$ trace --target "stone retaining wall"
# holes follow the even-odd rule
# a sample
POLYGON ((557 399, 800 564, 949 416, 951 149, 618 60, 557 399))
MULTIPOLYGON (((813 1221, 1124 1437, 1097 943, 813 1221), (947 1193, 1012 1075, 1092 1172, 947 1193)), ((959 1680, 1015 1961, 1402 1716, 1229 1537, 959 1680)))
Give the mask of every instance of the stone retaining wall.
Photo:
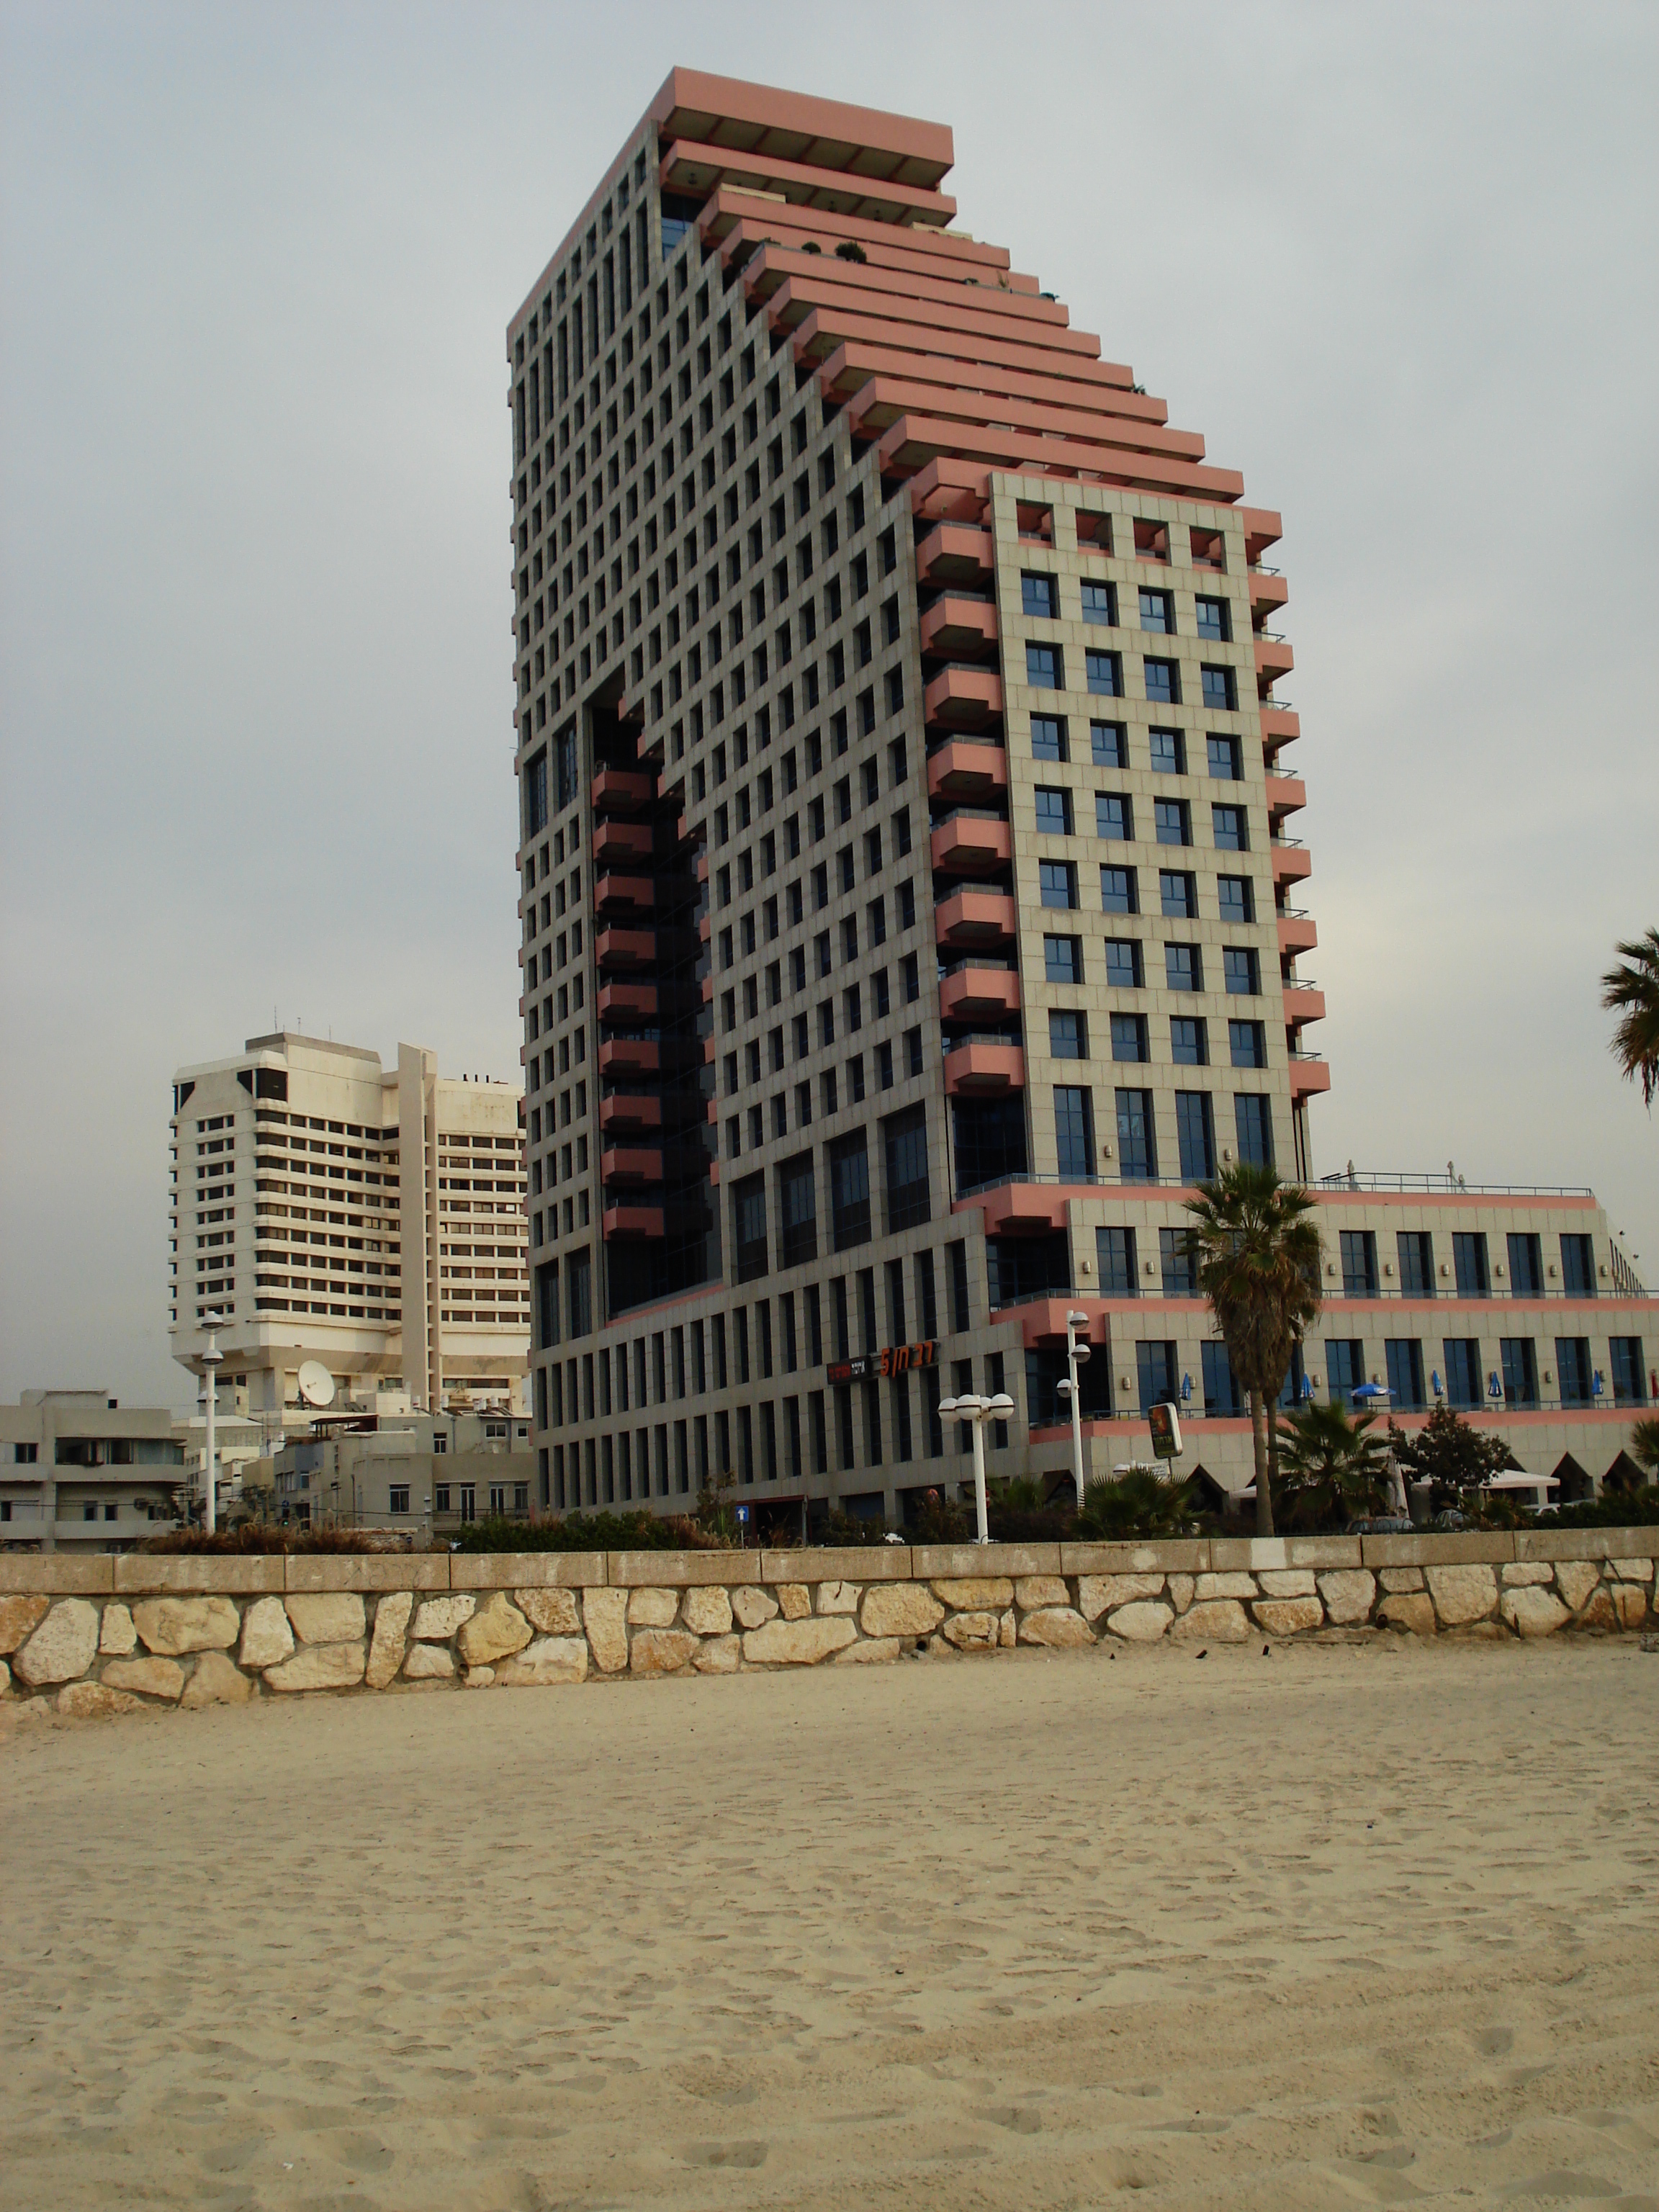
POLYGON ((1380 1632, 1528 1639, 1568 1629, 1619 1633, 1654 1626, 1659 1528, 1308 1539, 725 1553, 310 1555, 256 1557, 0 1555, 0 1694, 33 1711, 88 1716, 158 1705, 196 1706, 316 1692, 564 1684, 605 1677, 888 1662, 908 1649, 987 1655, 1024 1644, 1060 1649, 1170 1642, 1193 1645, 1380 1632))

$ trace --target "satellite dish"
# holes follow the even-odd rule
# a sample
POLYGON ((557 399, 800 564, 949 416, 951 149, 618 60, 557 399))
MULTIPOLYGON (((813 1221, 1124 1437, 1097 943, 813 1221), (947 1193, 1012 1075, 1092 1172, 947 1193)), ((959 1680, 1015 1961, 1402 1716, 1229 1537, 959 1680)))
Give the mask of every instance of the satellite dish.
POLYGON ((307 1405, 316 1407, 325 1407, 332 1402, 335 1394, 334 1380, 327 1369, 321 1362, 308 1360, 302 1364, 298 1375, 298 1386, 301 1398, 307 1405))

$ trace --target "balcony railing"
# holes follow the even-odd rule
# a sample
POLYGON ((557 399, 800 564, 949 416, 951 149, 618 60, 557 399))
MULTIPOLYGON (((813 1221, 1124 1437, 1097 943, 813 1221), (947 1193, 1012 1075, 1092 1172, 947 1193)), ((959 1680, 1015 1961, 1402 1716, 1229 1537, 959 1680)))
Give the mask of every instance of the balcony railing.
POLYGON ((1464 1177, 1439 1173, 1358 1171, 1349 1170, 1319 1178, 1314 1188, 1400 1193, 1450 1193, 1483 1195, 1587 1198, 1594 1195, 1589 1187, 1468 1183, 1464 1177))

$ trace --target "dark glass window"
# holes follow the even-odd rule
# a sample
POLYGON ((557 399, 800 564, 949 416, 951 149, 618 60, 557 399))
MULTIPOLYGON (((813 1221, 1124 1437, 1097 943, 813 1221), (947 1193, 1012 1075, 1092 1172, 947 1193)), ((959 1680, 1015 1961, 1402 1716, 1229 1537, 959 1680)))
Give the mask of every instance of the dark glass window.
POLYGON ((1613 1383, 1613 1397, 1615 1405, 1643 1405, 1645 1401, 1644 1346, 1641 1337, 1624 1336, 1609 1339, 1609 1356, 1613 1383))
POLYGON ((1424 1373, 1421 1342, 1417 1340, 1390 1340, 1386 1346, 1387 1378, 1394 1406, 1419 1410, 1425 1405, 1424 1373))
POLYGON ((841 1251, 870 1241, 871 1231, 867 1150, 863 1131, 834 1140, 829 1147, 834 1249, 841 1251))
POLYGON ((1171 990, 1199 993, 1203 988, 1200 951, 1196 945, 1166 945, 1166 987, 1171 990))
POLYGON ((1239 1390, 1225 1343, 1207 1340, 1200 1346, 1205 1413, 1215 1417, 1236 1416, 1248 1411, 1247 1402, 1239 1390))
POLYGON ((764 1176, 754 1175, 733 1185, 732 1197, 733 1239, 736 1249, 737 1280, 741 1284, 765 1276, 768 1270, 764 1176))
POLYGON ((1051 1057, 1058 1059, 1083 1060, 1087 1058, 1085 1022, 1083 1014, 1076 1011, 1051 1010, 1049 1015, 1049 1042, 1051 1057))
POLYGON ((1067 936, 1044 935, 1045 980, 1052 983, 1077 984, 1083 979, 1079 939, 1067 936))
POLYGON ((1058 613, 1057 581, 1053 576, 1032 572, 1023 572, 1021 576, 1022 609, 1024 615, 1045 618, 1054 618, 1058 613))
POLYGON ((1043 860, 1039 864, 1040 895, 1042 906, 1051 908, 1074 908, 1077 904, 1075 870, 1072 863, 1043 860))
POLYGON ((1206 1023, 1200 1018, 1172 1017, 1170 1024, 1172 1060, 1178 1065, 1204 1066, 1208 1062, 1206 1023))
POLYGON ((1224 599, 1200 596, 1195 601, 1197 632, 1200 637, 1224 641, 1231 640, 1230 605, 1224 599))
POLYGON ((1340 1231, 1340 1253, 1344 1295, 1373 1297, 1377 1293, 1377 1266, 1375 1233, 1369 1231, 1340 1231))
POLYGON ((1148 658, 1144 660, 1145 696, 1149 702, 1155 703, 1178 704, 1181 697, 1178 665, 1174 660, 1148 658))
POLYGON ((1071 1181, 1091 1179, 1094 1172, 1094 1158, 1091 1093, 1085 1087, 1058 1086, 1054 1091, 1058 1170, 1062 1179, 1071 1181))
POLYGON ((1224 948, 1224 983, 1226 993, 1240 995, 1258 995, 1260 991, 1258 956, 1255 948, 1243 947, 1224 948))
POLYGON ((1061 787, 1036 787, 1034 793, 1036 831, 1041 835, 1070 836, 1072 826, 1071 796, 1069 791, 1061 787))
POLYGON ((1154 801, 1154 817, 1156 842, 1163 845, 1189 845, 1191 842, 1189 807, 1185 800, 1160 799, 1154 801))
POLYGON ((1185 734, 1180 731, 1153 728, 1149 732, 1150 763, 1153 772, 1183 775, 1186 772, 1185 734))
POLYGON ((1517 1295, 1542 1295, 1543 1285, 1540 1239, 1536 1234, 1510 1232, 1507 1237, 1507 1254, 1511 1291, 1517 1295))
POLYGON ((1161 911, 1166 917, 1197 919, 1196 878, 1189 872, 1164 871, 1159 876, 1161 911))
POLYGON ((1133 1227, 1108 1227, 1097 1230, 1097 1261, 1101 1295, 1122 1297, 1138 1295, 1135 1236, 1133 1227))
POLYGON ((1092 720, 1090 725, 1091 755, 1094 766, 1127 769, 1128 763, 1127 734, 1124 725, 1092 720))
POLYGON ((1026 646, 1027 684, 1033 688, 1063 688, 1060 650, 1059 646, 1028 641, 1026 646))
POLYGON ((1252 882, 1247 877, 1221 876, 1217 878, 1219 917, 1224 922, 1254 923, 1255 908, 1252 882))
POLYGON ((925 1109, 917 1107, 889 1121, 884 1126, 887 1182, 887 1224, 890 1233, 927 1223, 931 1217, 926 1118, 925 1109))
POLYGON ((1210 1093, 1176 1092, 1175 1100, 1180 1171, 1183 1182, 1206 1180, 1212 1176, 1215 1164, 1212 1111, 1210 1093))
POLYGON ((1139 1342, 1136 1346, 1139 1410, 1144 1414, 1156 1403, 1179 1403, 1179 1386, 1176 1343, 1172 1340, 1139 1342))
POLYGON ((1454 1232, 1452 1239, 1456 1292, 1461 1297, 1486 1297, 1490 1293, 1486 1239, 1484 1232, 1454 1232))
POLYGON ((1136 872, 1133 869, 1113 866, 1102 866, 1100 873, 1103 910, 1108 913, 1135 914, 1139 912, 1136 872))
POLYGON ((1445 1386, 1447 1400, 1453 1408, 1468 1409, 1480 1407, 1483 1397, 1479 1340, 1446 1340, 1442 1346, 1446 1371, 1445 1386))
POLYGON ((1240 1093, 1236 1099, 1236 1123, 1238 1158, 1244 1163, 1269 1166, 1273 1165, 1273 1146, 1269 1099, 1263 1096, 1240 1093))
POLYGON ((1162 1227, 1158 1232, 1163 1291, 1167 1296, 1194 1296, 1198 1294, 1198 1257, 1191 1248, 1185 1230, 1162 1227))
POLYGON ((1095 799, 1097 835, 1103 839, 1131 841, 1133 836, 1132 802, 1127 795, 1097 793, 1095 799))
POLYGON ((1242 781, 1241 742, 1237 737, 1211 734, 1206 740, 1209 774, 1213 779, 1242 781))
POLYGON ((1141 946, 1139 940, 1106 939, 1105 945, 1108 986, 1117 988, 1139 988, 1143 987, 1141 946))
POLYGON ((1116 626, 1117 617, 1115 586, 1109 582, 1085 580, 1081 586, 1081 602, 1083 619, 1085 623, 1116 626))
POLYGON ((1164 590, 1143 588, 1139 592, 1140 627, 1145 630, 1164 634, 1174 634, 1175 623, 1172 594, 1164 590))
POLYGON ((1131 1013, 1114 1013, 1110 1017, 1112 1057, 1115 1061, 1146 1063, 1149 1059, 1146 1017, 1131 1013))
POLYGON ((1504 1403, 1510 1407, 1534 1407, 1538 1405, 1538 1383, 1534 1346, 1531 1339, 1500 1340, 1500 1358, 1504 1403))
POLYGON ((1202 700, 1205 708, 1213 711, 1237 711, 1236 675, 1231 668, 1206 665, 1201 668, 1202 700))
POLYGON ((1065 763, 1068 757, 1066 720, 1062 717, 1032 715, 1031 720, 1032 754, 1035 759, 1065 763))
POLYGON ((1561 1263, 1564 1291, 1567 1296, 1581 1297, 1595 1296, 1595 1283, 1593 1242, 1589 1234, 1564 1234, 1560 1237, 1561 1263))
POLYGON ((1425 1231, 1402 1231, 1397 1233, 1397 1258, 1401 1291, 1405 1296, 1433 1297, 1434 1283, 1431 1235, 1425 1231))
POLYGON ((1327 1340, 1325 1345, 1328 1395, 1331 1403, 1346 1406, 1351 1402, 1352 1392, 1365 1382, 1363 1340, 1327 1340))
POLYGON ((1243 852, 1249 849, 1248 819, 1246 810, 1239 806, 1223 805, 1212 805, 1213 839, 1217 849, 1243 852))
POLYGON ((1264 1025, 1258 1022, 1230 1020, 1228 1024, 1231 1063, 1237 1067, 1261 1068, 1266 1066, 1265 1037, 1264 1025))
POLYGON ((784 1164, 779 1169, 783 1266, 787 1267, 809 1263, 817 1257, 815 1181, 812 1157, 809 1152, 784 1164))
POLYGON ((1085 651, 1085 671, 1086 688, 1090 693, 1100 696, 1122 696, 1121 658, 1115 652, 1090 649, 1085 651))
POLYGON ((1560 1401, 1564 1406, 1587 1406, 1591 1402, 1593 1381, 1589 1339, 1581 1338, 1556 1340, 1555 1350, 1560 1401))
POLYGON ((1124 1181, 1144 1181, 1156 1178, 1157 1165, 1152 1094, 1151 1091, 1119 1089, 1115 1095, 1120 1175, 1124 1181))

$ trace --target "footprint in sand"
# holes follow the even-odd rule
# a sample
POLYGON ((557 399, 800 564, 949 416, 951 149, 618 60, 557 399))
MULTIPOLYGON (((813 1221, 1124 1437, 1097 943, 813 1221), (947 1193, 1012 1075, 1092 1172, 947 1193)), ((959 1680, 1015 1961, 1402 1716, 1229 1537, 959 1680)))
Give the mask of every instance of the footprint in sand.
POLYGON ((744 2141, 736 2142, 696 2145, 682 2154, 686 2163, 703 2167, 754 2169, 764 2164, 770 2145, 763 2141, 744 2141))

